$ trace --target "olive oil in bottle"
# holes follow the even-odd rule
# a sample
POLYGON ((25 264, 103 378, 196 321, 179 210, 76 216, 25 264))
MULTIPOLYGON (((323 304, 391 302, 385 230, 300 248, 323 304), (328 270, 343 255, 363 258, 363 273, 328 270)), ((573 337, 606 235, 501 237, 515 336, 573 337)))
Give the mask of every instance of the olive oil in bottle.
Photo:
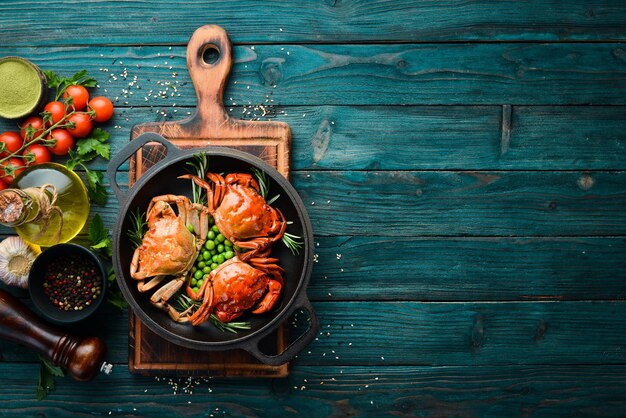
POLYGON ((88 217, 90 209, 86 188, 78 175, 62 165, 55 163, 45 163, 27 168, 23 173, 16 177, 10 189, 6 189, 0 192, 0 223, 15 228, 17 233, 27 242, 46 247, 71 240, 82 230, 88 217))

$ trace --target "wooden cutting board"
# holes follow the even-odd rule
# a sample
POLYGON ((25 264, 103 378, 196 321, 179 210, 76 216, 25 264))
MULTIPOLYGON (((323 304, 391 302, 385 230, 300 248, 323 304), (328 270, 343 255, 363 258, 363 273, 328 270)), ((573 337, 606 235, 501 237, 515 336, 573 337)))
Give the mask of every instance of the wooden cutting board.
MULTIPOLYGON (((197 96, 197 111, 186 120, 148 123, 135 125, 131 132, 131 140, 146 132, 158 133, 181 148, 190 148, 210 146, 225 146, 242 150, 262 158, 287 178, 289 174, 289 160, 291 132, 288 123, 272 121, 249 121, 234 119, 227 114, 222 104, 223 92, 232 64, 231 44, 225 31, 219 26, 210 25, 201 27, 194 32, 187 46, 187 65, 197 96)), ((243 350, 235 350, 220 352, 206 352, 180 347, 161 338, 148 329, 131 311, 129 317, 129 370, 133 373, 152 375, 174 374, 189 375, 283 377, 288 374, 288 365, 270 366, 262 364, 243 350)), ((153 165, 166 155, 166 148, 154 142, 142 148, 130 162, 129 181, 131 185, 153 165)), ((285 347, 287 327, 283 324, 272 338, 266 338, 261 349, 268 353, 280 353, 285 347)))

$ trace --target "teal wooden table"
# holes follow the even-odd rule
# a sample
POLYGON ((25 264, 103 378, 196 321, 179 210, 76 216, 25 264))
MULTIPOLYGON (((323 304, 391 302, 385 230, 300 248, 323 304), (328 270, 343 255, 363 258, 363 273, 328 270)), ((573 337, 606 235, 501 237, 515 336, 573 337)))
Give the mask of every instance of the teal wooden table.
MULTIPOLYGON (((547 0, 507 2, 326 0, 313 2, 281 1, 7 1, 0 3, 0 55, 19 55, 66 76, 84 68, 100 82, 96 92, 114 99, 118 111, 109 124, 114 153, 128 141, 131 126, 143 122, 185 118, 196 101, 185 65, 185 45, 196 27, 211 23, 225 27, 233 42, 235 60, 224 101, 233 116, 272 118, 292 125, 292 181, 309 209, 315 233, 317 259, 308 293, 323 325, 320 335, 293 363, 287 379, 157 379, 132 375, 127 370, 127 314, 107 305, 92 332, 105 339, 115 371, 86 384, 57 378, 57 388, 42 402, 35 401, 38 357, 11 342, 0 341, 0 415, 7 416, 291 416, 613 416, 626 414, 626 46, 626 3, 621 1, 547 0), (271 115, 262 115, 259 105, 267 105, 271 115)), ((111 228, 118 209, 111 195, 105 207, 93 206, 111 228)), ((90 167, 104 171, 107 163, 101 160, 90 167)), ((2 131, 14 126, 3 120, 2 131)))

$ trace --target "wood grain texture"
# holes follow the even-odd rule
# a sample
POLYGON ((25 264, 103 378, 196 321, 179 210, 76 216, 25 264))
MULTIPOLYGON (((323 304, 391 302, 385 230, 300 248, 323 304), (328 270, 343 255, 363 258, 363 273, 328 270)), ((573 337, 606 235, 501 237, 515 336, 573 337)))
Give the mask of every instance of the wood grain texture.
POLYGON ((626 292, 626 241, 622 238, 435 238, 369 236, 340 236, 336 237, 318 237, 315 251, 318 256, 308 293, 312 300, 411 300, 434 301, 512 300, 625 299, 626 292))
MULTIPOLYGON (((277 104, 286 105, 504 105, 586 105, 626 105, 626 50, 621 43, 561 43, 555 44, 525 43, 494 43, 484 44, 446 43, 441 44, 321 45, 263 45, 234 47, 232 79, 239 82, 230 84, 224 93, 226 106, 261 102, 270 94, 277 104)), ((184 48, 163 46, 101 47, 82 47, 0 48, 0 55, 18 55, 30 59, 40 67, 67 74, 69 68, 82 68, 101 79, 100 84, 107 95, 118 99, 115 103, 135 106, 146 105, 145 97, 157 104, 195 105, 196 99, 187 71, 184 48), (138 80, 128 89, 135 76, 138 80)))
MULTIPOLYGON (((500 172, 406 171, 300 171, 292 173, 291 180, 306 205, 316 236, 383 236, 406 237, 439 236, 585 236, 618 236, 626 234, 626 187, 625 172, 579 172, 505 171, 500 172)), ((92 204, 92 213, 101 215, 106 225, 113 225, 118 215, 119 204, 111 194, 104 208, 92 204)), ((9 234, 9 229, 0 227, 0 233, 9 234)), ((122 172, 120 183, 124 184, 126 172, 122 172)))
POLYGON ((504 235, 542 236, 623 235, 626 230, 626 214, 623 209, 626 205, 625 172, 449 172, 445 171, 401 172, 294 172, 293 181, 305 203, 317 235, 383 235, 401 237, 414 237, 426 235, 477 235, 481 236, 504 235))
POLYGON ((17 0, 4 1, 0 10, 0 38, 22 45, 99 44, 105 39, 110 44, 131 43, 186 43, 191 33, 198 27, 211 22, 225 27, 236 42, 338 42, 511 40, 623 40, 626 8, 621 2, 576 0, 565 3, 553 0, 504 2, 450 0, 446 1, 428 0, 374 1, 362 0, 328 0, 313 2, 284 1, 276 0, 262 2, 242 1, 235 3, 227 1, 174 1, 170 0, 105 2, 87 1, 84 8, 74 7, 72 3, 54 2, 54 14, 43 4, 33 4, 26 8, 17 0), (65 26, 63 32, 56 30, 67 22, 63 17, 69 14, 84 23, 81 27, 65 26), (115 16, 116 19, 102 21, 98 16, 115 16), (80 29, 89 25, 90 31, 80 29))
MULTIPOLYGON (((407 170, 426 169, 503 170, 626 170, 626 129, 626 106, 514 106, 511 110, 511 131, 506 152, 502 152, 501 125, 502 110, 500 106, 274 106, 272 118, 288 123, 293 136, 291 162, 292 170, 407 170)), ((129 132, 134 125, 147 122, 170 121, 190 116, 194 108, 167 105, 163 107, 119 107, 112 121, 102 125, 111 135, 112 154, 116 153, 127 141, 129 132)), ((261 117, 264 111, 257 106, 257 110, 237 106, 227 109, 232 117, 261 117)), ((97 158, 89 167, 100 170, 106 170, 106 161, 97 158)), ((0 131, 15 129, 14 122, 0 120, 0 131)))
MULTIPOLYGON (((328 365, 338 368, 350 365, 381 367, 392 365, 479 365, 488 366, 558 364, 563 365, 624 364, 626 357, 626 336, 621 331, 626 308, 626 301, 470 302, 380 302, 372 301, 352 302, 331 300, 312 302, 321 324, 320 334, 291 364, 291 370, 297 371, 302 366, 328 365)), ((128 356, 128 340, 123 324, 127 323, 127 314, 110 309, 99 312, 93 323, 98 325, 98 333, 108 345, 107 362, 126 364, 128 356)), ((32 352, 18 349, 14 343, 2 341, 0 347, 4 362, 31 362, 35 359, 32 352)), ((305 315, 297 315, 292 330, 307 326, 305 315)))
MULTIPOLYGON (((421 237, 357 236, 337 236, 333 237, 317 237, 315 251, 318 261, 314 266, 307 294, 313 301, 459 301, 603 300, 622 300, 626 298, 626 239, 611 237, 535 238, 421 237)), ((84 236, 82 243, 89 243, 84 236)), ((27 298, 25 291, 20 297, 27 298)))
POLYGON ((117 372, 123 365, 115 366, 113 375, 82 385, 67 379, 57 379, 57 389, 43 401, 35 404, 30 399, 34 390, 31 376, 38 374, 35 365, 0 364, 6 401, 0 407, 0 414, 11 416, 33 415, 44 410, 56 416, 90 417, 94 415, 165 415, 173 417, 208 416, 278 416, 298 415, 322 417, 388 415, 408 417, 415 416, 439 416, 444 412, 465 417, 500 417, 508 415, 541 417, 564 416, 583 416, 612 417, 619 416, 626 406, 623 388, 626 383, 626 366, 520 366, 498 367, 376 367, 335 367, 321 366, 301 367, 288 378, 262 381, 216 379, 199 385, 189 395, 180 389, 177 396, 166 382, 117 372))

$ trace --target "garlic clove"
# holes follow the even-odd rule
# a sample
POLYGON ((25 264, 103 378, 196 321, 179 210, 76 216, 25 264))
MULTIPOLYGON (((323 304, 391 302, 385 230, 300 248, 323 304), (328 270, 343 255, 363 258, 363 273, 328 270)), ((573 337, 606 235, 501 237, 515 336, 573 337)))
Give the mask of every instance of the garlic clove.
POLYGON ((38 246, 33 246, 27 243, 19 236, 13 236, 7 238, 0 243, 0 280, 11 286, 15 286, 23 288, 28 288, 28 275, 34 261, 41 251, 38 246))

